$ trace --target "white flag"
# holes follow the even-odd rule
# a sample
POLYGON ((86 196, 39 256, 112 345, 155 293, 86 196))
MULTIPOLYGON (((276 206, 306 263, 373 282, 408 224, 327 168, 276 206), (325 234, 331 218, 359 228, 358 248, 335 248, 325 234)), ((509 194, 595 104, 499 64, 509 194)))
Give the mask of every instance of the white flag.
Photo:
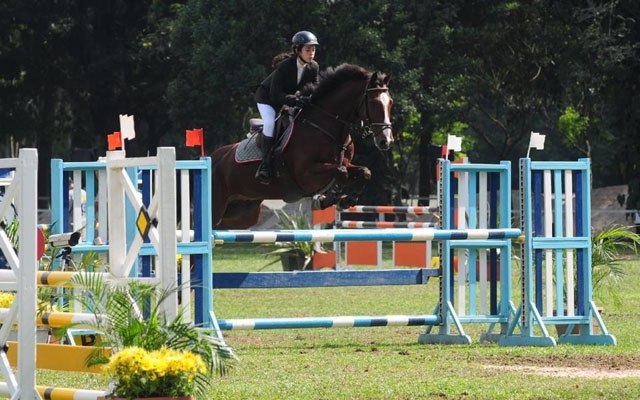
POLYGON ((447 143, 447 147, 448 151, 456 151, 460 152, 461 150, 461 142, 462 138, 452 135, 448 135, 447 143))
POLYGON ((131 140, 135 138, 134 121, 133 115, 129 116, 130 115, 123 115, 119 115, 120 123, 120 129, 122 140, 126 139, 131 140))
POLYGON ((535 132, 531 131, 531 135, 530 139, 529 148, 534 148, 538 150, 544 150, 545 135, 541 135, 539 132, 535 132))

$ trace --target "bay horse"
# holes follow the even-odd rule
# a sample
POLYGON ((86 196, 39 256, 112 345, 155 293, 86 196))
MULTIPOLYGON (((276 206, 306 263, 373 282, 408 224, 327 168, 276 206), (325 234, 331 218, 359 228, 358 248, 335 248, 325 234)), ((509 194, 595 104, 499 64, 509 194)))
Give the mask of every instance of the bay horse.
POLYGON ((271 184, 263 185, 254 178, 260 162, 259 156, 239 161, 238 150, 241 144, 255 139, 250 137, 241 142, 220 147, 212 153, 212 225, 218 229, 246 229, 258 223, 263 199, 280 199, 286 202, 294 202, 306 197, 321 195, 314 204, 314 208, 324 208, 337 203, 344 208, 357 203, 357 196, 372 175, 367 167, 351 164, 355 149, 350 135, 360 131, 364 135, 371 135, 377 148, 382 151, 389 150, 394 140, 392 132, 391 111, 393 101, 388 90, 389 76, 380 72, 371 72, 357 65, 343 64, 321 71, 317 85, 308 85, 302 89, 302 95, 311 95, 311 103, 303 107, 291 120, 289 127, 291 133, 285 137, 281 152, 275 151, 271 184))

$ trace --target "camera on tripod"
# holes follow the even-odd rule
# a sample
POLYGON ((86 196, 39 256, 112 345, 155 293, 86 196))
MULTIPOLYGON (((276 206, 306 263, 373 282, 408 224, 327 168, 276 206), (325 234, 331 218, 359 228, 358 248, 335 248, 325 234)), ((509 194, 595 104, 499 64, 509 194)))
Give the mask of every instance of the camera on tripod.
POLYGON ((50 244, 54 247, 72 247, 78 244, 79 240, 81 236, 80 232, 70 232, 66 233, 50 235, 48 239, 50 244))

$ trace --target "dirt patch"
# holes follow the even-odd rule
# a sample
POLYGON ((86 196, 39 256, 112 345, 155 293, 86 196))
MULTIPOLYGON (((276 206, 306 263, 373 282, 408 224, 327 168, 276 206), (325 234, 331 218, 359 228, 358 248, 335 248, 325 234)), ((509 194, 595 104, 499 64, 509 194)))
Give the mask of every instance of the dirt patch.
POLYGON ((554 367, 532 366, 526 366, 508 365, 509 366, 486 365, 482 366, 488 370, 497 370, 503 372, 514 372, 526 374, 539 375, 551 377, 579 378, 590 379, 630 378, 640 378, 640 369, 610 369, 590 368, 568 367, 554 367))
POLYGON ((498 374, 508 372, 553 377, 588 379, 633 378, 640 378, 640 354, 613 353, 609 354, 587 354, 580 352, 574 354, 569 351, 537 356, 517 356, 505 358, 503 363, 499 364, 494 360, 485 359, 479 360, 486 372, 498 374))

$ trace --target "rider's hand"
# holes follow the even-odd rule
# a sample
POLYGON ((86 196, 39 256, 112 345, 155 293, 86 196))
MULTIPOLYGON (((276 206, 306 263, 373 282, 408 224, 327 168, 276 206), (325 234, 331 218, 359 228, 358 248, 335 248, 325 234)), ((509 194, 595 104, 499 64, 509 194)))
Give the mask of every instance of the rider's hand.
POLYGON ((286 95, 285 98, 284 104, 288 105, 289 106, 296 106, 298 99, 299 98, 295 95, 286 95))
POLYGON ((302 107, 306 106, 310 104, 312 99, 311 95, 307 96, 301 96, 297 97, 296 102, 296 106, 301 107, 302 107))

